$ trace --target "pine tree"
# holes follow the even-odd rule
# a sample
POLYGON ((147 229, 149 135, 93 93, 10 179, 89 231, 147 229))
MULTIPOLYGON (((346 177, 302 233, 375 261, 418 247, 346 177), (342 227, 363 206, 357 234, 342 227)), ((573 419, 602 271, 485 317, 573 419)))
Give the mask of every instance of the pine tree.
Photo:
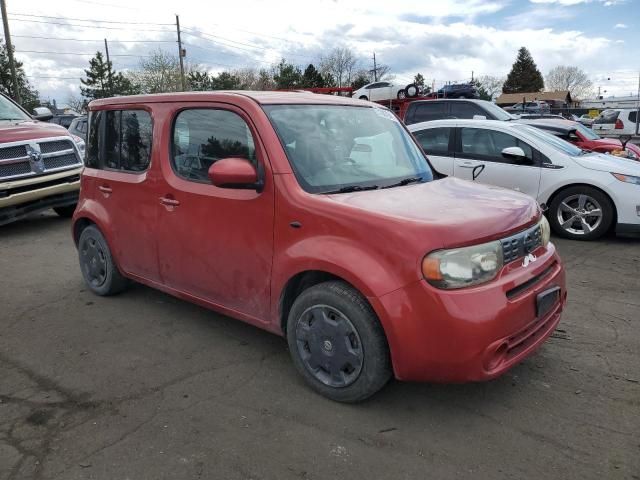
POLYGON ((315 67, 313 64, 309 64, 305 70, 302 77, 302 86, 305 88, 320 88, 325 86, 324 79, 319 71, 315 67))
MULTIPOLYGON (((38 91, 33 88, 29 82, 24 71, 22 62, 17 61, 14 57, 14 64, 16 71, 18 87, 20 95, 22 107, 30 112, 40 104, 38 91)), ((0 41, 0 91, 15 100, 16 96, 14 90, 9 64, 8 53, 6 46, 3 41, 0 41)))
POLYGON ((544 83, 543 78, 527 48, 521 47, 518 52, 516 60, 503 86, 503 93, 519 93, 538 92, 544 89, 544 83))
POLYGON ((85 86, 80 88, 82 96, 89 101, 102 98, 106 98, 114 96, 138 94, 140 89, 121 73, 113 70, 111 62, 107 62, 103 57, 101 52, 97 51, 95 57, 89 61, 90 65, 89 69, 85 71, 86 79, 81 79, 81 83, 85 86))

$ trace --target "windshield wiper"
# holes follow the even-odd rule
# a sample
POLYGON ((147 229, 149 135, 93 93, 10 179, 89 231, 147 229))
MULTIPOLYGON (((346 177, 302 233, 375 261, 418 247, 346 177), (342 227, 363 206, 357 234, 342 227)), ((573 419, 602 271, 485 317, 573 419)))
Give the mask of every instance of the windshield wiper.
POLYGON ((323 192, 327 194, 342 193, 347 193, 378 189, 380 187, 377 185, 364 186, 356 185, 349 185, 340 188, 336 190, 325 192, 323 192))
POLYGON ((411 183, 421 182, 423 179, 420 177, 410 177, 402 180, 396 183, 382 187, 383 188, 391 188, 399 186, 403 186, 407 185, 411 183))

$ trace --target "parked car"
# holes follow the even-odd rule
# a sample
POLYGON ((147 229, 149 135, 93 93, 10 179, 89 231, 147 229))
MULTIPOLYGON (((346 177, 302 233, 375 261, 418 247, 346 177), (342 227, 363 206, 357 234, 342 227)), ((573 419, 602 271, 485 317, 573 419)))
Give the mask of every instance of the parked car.
POLYGON ((483 100, 459 99, 441 99, 437 100, 416 100, 412 101, 408 104, 403 116, 404 123, 407 125, 426 121, 457 118, 464 119, 471 119, 475 118, 495 120, 514 120, 516 117, 508 113, 503 109, 491 102, 483 100))
POLYGON ((567 120, 550 120, 546 119, 538 120, 518 120, 519 122, 531 125, 546 131, 585 150, 592 152, 608 153, 629 158, 635 160, 640 160, 640 146, 627 142, 623 145, 620 139, 603 138, 593 131, 580 123, 567 120))
POLYGON ((607 109, 600 113, 594 120, 592 126, 593 130, 602 135, 634 135, 636 131, 637 109, 607 109))
POLYGON ((532 102, 517 103, 510 107, 505 107, 505 110, 510 113, 517 114, 550 114, 551 110, 550 106, 546 102, 540 101, 530 101, 532 102))
POLYGON ((62 127, 44 122, 52 116, 50 111, 45 108, 41 109, 35 118, 6 96, 0 94, 0 226, 20 219, 29 214, 51 208, 61 216, 70 218, 77 202, 80 183, 80 172, 82 167, 81 152, 85 143, 79 138, 74 138, 62 127))
POLYGON ((421 149, 394 114, 378 104, 334 96, 278 92, 207 92, 107 98, 90 103, 87 156, 80 201, 73 220, 73 238, 77 246, 81 271, 89 289, 99 295, 117 294, 132 279, 287 337, 294 366, 313 389, 336 401, 359 401, 373 394, 391 378, 420 381, 464 381, 493 379, 536 350, 557 326, 566 298, 564 268, 550 239, 548 224, 533 199, 513 191, 492 188, 452 178, 436 179, 421 149))
POLYGON ((382 81, 380 82, 370 83, 353 92, 352 97, 363 100, 376 101, 381 101, 397 99, 403 99, 409 97, 414 97, 418 95, 419 91, 418 87, 412 84, 403 86, 401 85, 386 81, 382 81))
POLYGON ((87 128, 87 115, 82 115, 84 116, 79 116, 73 119, 68 129, 70 133, 79 137, 86 140, 87 128))
POLYGON ((48 122, 60 125, 68 129, 74 119, 79 116, 75 114, 58 114, 53 116, 48 122))
POLYGON ((470 84, 449 84, 451 85, 446 85, 438 90, 437 93, 439 98, 459 98, 476 99, 480 97, 477 89, 474 85, 470 84))
POLYGON ((636 161, 595 153, 589 153, 557 137, 537 128, 517 122, 500 122, 481 120, 443 120, 411 125, 409 128, 428 155, 434 168, 442 174, 512 189, 531 195, 543 206, 554 231, 563 237, 580 240, 591 240, 602 237, 613 225, 618 233, 640 233, 640 164, 636 161))
POLYGON ((583 114, 575 120, 581 123, 581 124, 587 127, 591 127, 592 126, 594 122, 594 118, 587 114, 583 114))

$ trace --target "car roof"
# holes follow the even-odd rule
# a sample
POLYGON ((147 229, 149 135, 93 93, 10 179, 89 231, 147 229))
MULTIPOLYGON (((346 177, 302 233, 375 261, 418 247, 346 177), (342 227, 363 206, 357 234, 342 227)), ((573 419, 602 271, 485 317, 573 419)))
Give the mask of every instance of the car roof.
POLYGON ((413 100, 410 105, 417 104, 423 104, 427 103, 431 104, 439 102, 470 102, 481 105, 488 103, 493 104, 493 103, 486 100, 476 99, 465 99, 440 98, 436 99, 413 100))
POLYGON ((493 129, 512 129, 517 123, 513 121, 508 121, 477 119, 444 119, 442 120, 433 120, 411 124, 406 127, 411 131, 418 130, 426 128, 447 127, 463 126, 482 127, 489 127, 493 129))
POLYGON ((519 119, 514 122, 525 124, 536 127, 547 129, 551 129, 556 131, 569 132, 576 129, 577 122, 571 120, 561 119, 519 119))
POLYGON ((124 104, 165 103, 201 101, 216 101, 229 100, 234 97, 242 97, 249 98, 259 104, 265 105, 272 104, 312 104, 335 105, 353 105, 373 107, 382 107, 372 102, 333 95, 317 94, 304 91, 260 91, 231 90, 225 91, 184 92, 138 95, 107 98, 92 101, 90 106, 95 107, 124 104))

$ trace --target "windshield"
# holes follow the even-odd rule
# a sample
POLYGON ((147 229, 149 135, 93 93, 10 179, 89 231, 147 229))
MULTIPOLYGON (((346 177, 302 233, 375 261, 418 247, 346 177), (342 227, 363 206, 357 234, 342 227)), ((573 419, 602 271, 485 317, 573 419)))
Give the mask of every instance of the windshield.
POLYGON ((516 125, 515 127, 524 131, 533 137, 547 144, 557 150, 571 156, 577 156, 582 154, 582 150, 570 143, 554 135, 537 128, 527 125, 516 125))
POLYGON ((26 113, 8 99, 2 95, 0 95, 0 120, 27 120, 31 119, 25 114, 26 113))
POLYGON ((305 190, 314 193, 323 193, 387 187, 415 181, 429 181, 433 178, 431 170, 421 150, 393 113, 383 108, 336 105, 270 105, 264 107, 284 147, 297 179, 305 190))
POLYGON ((596 140, 601 138, 600 136, 591 129, 577 122, 576 126, 576 130, 580 132, 582 136, 589 140, 596 140))
POLYGON ((493 103, 487 101, 482 103, 484 104, 481 106, 494 116, 496 120, 506 121, 509 120, 516 119, 516 116, 510 114, 500 107, 493 103))

